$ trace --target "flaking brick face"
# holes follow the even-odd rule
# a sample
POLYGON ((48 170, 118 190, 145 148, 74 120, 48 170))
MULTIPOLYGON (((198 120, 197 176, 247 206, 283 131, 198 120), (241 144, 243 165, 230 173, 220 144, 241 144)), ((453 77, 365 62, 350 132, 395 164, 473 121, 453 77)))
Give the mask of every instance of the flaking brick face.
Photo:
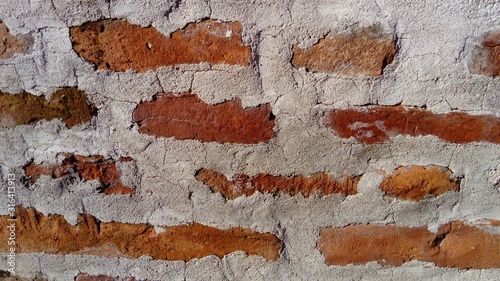
POLYGON ((33 1, 3 0, 0 4, 0 280, 100 280, 107 281, 206 280, 497 280, 500 275, 500 152, 499 7, 495 1, 368 1, 286 0, 91 1, 71 0, 33 1))

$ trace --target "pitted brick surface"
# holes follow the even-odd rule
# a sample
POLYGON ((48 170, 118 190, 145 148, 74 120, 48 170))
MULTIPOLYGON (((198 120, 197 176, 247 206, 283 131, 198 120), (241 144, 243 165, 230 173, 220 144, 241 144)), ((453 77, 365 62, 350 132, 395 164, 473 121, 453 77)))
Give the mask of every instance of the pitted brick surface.
POLYGON ((154 70, 162 66, 181 64, 193 64, 203 62, 208 62, 214 64, 249 65, 251 61, 251 52, 250 47, 244 46, 241 38, 242 30, 241 24, 237 22, 222 22, 211 20, 188 24, 184 29, 175 32, 168 38, 152 27, 145 28, 122 20, 102 20, 95 22, 89 22, 80 26, 72 27, 70 33, 75 51, 86 60, 96 65, 98 69, 104 69, 117 71, 134 70, 141 72, 149 70, 154 70))
POLYGON ((274 195, 287 194, 293 196, 301 193, 305 198, 316 194, 323 196, 337 193, 347 195, 352 195, 357 193, 357 185, 361 177, 350 177, 346 176, 341 180, 335 180, 325 173, 320 173, 312 175, 308 177, 300 175, 294 176, 277 176, 265 174, 261 174, 251 177, 242 174, 236 175, 231 179, 227 179, 226 175, 207 169, 201 169, 196 173, 196 178, 209 186, 213 192, 220 192, 225 198, 233 199, 245 195, 249 196, 257 192, 274 195))
POLYGON ((326 112, 321 122, 338 136, 344 138, 353 137, 361 143, 370 144, 388 141, 394 136, 399 135, 408 135, 412 136, 427 135, 434 135, 446 141, 456 143, 464 143, 484 141, 494 143, 500 143, 500 118, 493 115, 472 115, 462 112, 453 112, 446 114, 436 114, 428 110, 409 108, 401 106, 377 106, 373 107, 352 108, 340 110, 333 110, 326 112))

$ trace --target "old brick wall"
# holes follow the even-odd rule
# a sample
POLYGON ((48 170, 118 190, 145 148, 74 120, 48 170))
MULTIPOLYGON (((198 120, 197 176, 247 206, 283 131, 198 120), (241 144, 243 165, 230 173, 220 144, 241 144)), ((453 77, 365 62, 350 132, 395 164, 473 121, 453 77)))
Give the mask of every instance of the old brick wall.
POLYGON ((497 1, 287 0, 139 0, 5 0, 0 3, 0 280, 475 280, 500 280, 500 6, 497 1))

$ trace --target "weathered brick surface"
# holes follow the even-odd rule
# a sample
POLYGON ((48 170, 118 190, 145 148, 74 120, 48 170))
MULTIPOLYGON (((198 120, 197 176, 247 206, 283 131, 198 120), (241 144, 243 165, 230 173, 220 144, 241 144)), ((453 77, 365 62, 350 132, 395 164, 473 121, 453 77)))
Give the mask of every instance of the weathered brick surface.
MULTIPOLYGON (((107 276, 105 275, 101 275, 95 276, 84 273, 80 273, 76 278, 75 281, 140 281, 132 277, 126 277, 124 278, 107 276)), ((148 280, 144 280, 142 281, 146 281, 148 280)))
POLYGON ((50 120, 57 118, 61 118, 70 128, 76 125, 89 121, 97 112, 93 105, 87 103, 86 93, 75 88, 64 88, 57 91, 52 94, 50 100, 46 100, 43 96, 37 96, 24 92, 14 95, 0 92, 0 125, 3 127, 14 127, 18 125, 29 124, 34 124, 41 119, 50 120))
MULTIPOLYGON (((200 258, 211 255, 221 257, 235 251, 244 251, 251 255, 260 255, 269 260, 275 260, 279 258, 280 242, 275 235, 268 233, 264 234, 241 228, 235 228, 223 230, 195 223, 187 225, 164 227, 165 232, 157 233, 151 224, 133 224, 113 222, 100 222, 91 215, 87 214, 80 214, 78 225, 72 226, 60 215, 51 215, 45 216, 32 208, 25 208, 18 206, 16 210, 16 251, 25 253, 36 252, 45 252, 51 254, 84 254, 111 257, 120 257, 137 258, 144 255, 150 255, 153 259, 170 260, 181 260, 188 261, 194 258, 200 258)), ((7 242, 8 234, 8 228, 10 216, 1 216, 0 221, 0 238, 7 242)), ((3 242, 0 246, 0 251, 8 252, 8 244, 3 242)))
POLYGON ((5 59, 13 57, 17 53, 23 53, 27 52, 32 44, 33 38, 29 35, 25 35, 13 36, 10 32, 6 25, 0 20, 0 59, 5 59))
POLYGON ((500 31, 496 31, 485 33, 480 39, 480 44, 474 49, 469 66, 470 71, 474 73, 487 75, 492 76, 496 76, 500 75, 500 31))
POLYGON ((243 174, 235 175, 232 179, 228 179, 224 174, 208 169, 201 169, 196 174, 196 178, 209 186, 213 192, 220 192, 225 198, 233 199, 245 195, 249 196, 258 191, 262 193, 276 195, 283 194, 296 195, 300 193, 305 197, 317 194, 322 196, 337 193, 348 195, 356 194, 357 190, 357 185, 360 179, 358 176, 352 177, 345 176, 341 181, 334 180, 328 175, 324 173, 315 174, 309 177, 300 175, 294 176, 277 176, 265 174, 261 174, 251 177, 243 174))
MULTIPOLYGON (((33 184, 42 175, 52 176, 53 178, 76 177, 82 180, 99 180, 102 186, 98 189, 106 194, 127 194, 134 193, 136 189, 124 185, 121 180, 122 173, 118 168, 115 161, 111 159, 106 159, 102 156, 98 155, 94 156, 86 156, 70 154, 66 154, 64 159, 61 164, 52 164, 48 163, 36 164, 34 161, 25 167, 25 172, 33 184)), ((122 158, 117 161, 133 161, 131 158, 122 158)))
POLYGON ((19 277, 11 274, 10 272, 6 271, 0 270, 0 280, 5 281, 48 281, 43 274, 39 272, 36 277, 32 279, 24 278, 19 277))
POLYGON ((133 114, 133 121, 140 124, 139 132, 159 137, 174 137, 179 140, 194 139, 206 142, 223 142, 248 144, 264 142, 268 142, 274 135, 273 129, 276 124, 269 104, 243 109, 240 99, 235 99, 216 105, 210 105, 205 103, 194 94, 182 94, 178 96, 171 94, 159 94, 153 102, 145 102, 138 105, 133 114))
POLYGON ((411 136, 428 135, 434 135, 445 141, 456 143, 464 143, 486 141, 484 142, 500 143, 500 118, 493 115, 472 115, 462 112, 453 112, 446 114, 436 114, 426 110, 403 107, 404 106, 374 106, 376 107, 354 108, 339 110, 333 110, 326 112, 321 122, 327 127, 331 129, 334 134, 342 138, 346 138, 353 137, 360 142, 369 144, 389 141, 391 137, 398 135, 407 135, 411 136))
POLYGON ((440 227, 438 233, 432 233, 425 227, 401 227, 393 225, 353 225, 340 228, 326 228, 321 230, 318 248, 324 254, 327 265, 365 264, 369 262, 376 261, 383 265, 390 265, 399 266, 404 263, 413 260, 432 262, 441 267, 451 267, 463 269, 474 268, 472 269, 500 268, 500 235, 490 233, 478 227, 468 225, 463 222, 451 222, 440 227))
POLYGON ((386 177, 380 186, 380 189, 384 191, 388 195, 408 200, 419 201, 430 195, 437 196, 449 191, 455 191, 459 189, 460 185, 459 181, 451 178, 452 173, 450 169, 437 166, 412 166, 408 167, 400 167, 393 172, 390 176, 386 177))
POLYGON ((347 35, 334 35, 330 34, 308 49, 304 50, 294 45, 292 64, 296 67, 305 67, 308 71, 317 72, 327 72, 338 73, 344 75, 362 75, 377 76, 382 75, 384 68, 393 61, 396 51, 396 43, 393 36, 381 34, 380 31, 370 30, 362 30, 362 31, 347 35))
POLYGON ((98 69, 105 69, 117 71, 134 70, 141 72, 156 69, 162 66, 208 62, 214 64, 249 65, 251 58, 251 50, 249 46, 244 46, 242 40, 242 27, 240 22, 220 22, 212 20, 205 20, 201 22, 188 24, 184 29, 174 32, 169 39, 152 27, 143 27, 121 20, 103 20, 95 22, 89 22, 77 27, 72 27, 70 31, 74 49, 81 57, 96 65, 98 69))

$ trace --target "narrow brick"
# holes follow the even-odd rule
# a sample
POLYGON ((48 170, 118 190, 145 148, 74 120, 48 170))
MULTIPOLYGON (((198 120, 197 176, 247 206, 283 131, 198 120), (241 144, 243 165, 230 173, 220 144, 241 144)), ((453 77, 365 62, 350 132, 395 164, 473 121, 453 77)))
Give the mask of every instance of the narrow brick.
MULTIPOLYGON (((54 178, 65 178, 76 177, 84 181, 91 180, 98 180, 101 184, 99 190, 107 194, 130 194, 135 192, 134 188, 125 186, 121 180, 122 173, 118 168, 115 161, 111 159, 106 159, 102 156, 98 155, 94 156, 86 156, 70 154, 66 154, 61 164, 46 163, 38 164, 32 162, 25 167, 25 172, 32 184, 36 182, 41 175, 51 176, 54 178)), ((128 158, 123 158, 117 161, 127 162, 132 160, 128 158)))
POLYGON ((385 178, 380 187, 387 195, 414 201, 419 201, 430 195, 437 196, 449 191, 457 191, 460 185, 459 181, 451 178, 452 171, 447 168, 436 166, 410 166, 408 167, 400 167, 395 170, 393 174, 385 178))
MULTIPOLYGON (((128 277, 122 278, 118 277, 114 277, 103 275, 99 275, 95 276, 84 273, 79 273, 75 280, 76 281, 140 281, 132 277, 128 277)), ((143 280, 146 281, 148 280, 143 280)))
POLYGON ((31 125, 43 119, 48 120, 59 118, 70 128, 74 126, 88 121, 97 114, 95 107, 87 102, 86 93, 75 88, 64 88, 57 91, 52 94, 50 100, 46 100, 43 96, 37 96, 24 92, 14 95, 0 92, 0 126, 5 127, 14 127, 18 125, 31 125))
POLYGON ((318 173, 308 177, 302 175, 292 176, 277 176, 265 174, 260 174, 252 177, 242 174, 236 175, 230 180, 223 174, 215 171, 203 168, 196 173, 196 178, 200 181, 209 186, 213 192, 220 193, 225 197, 229 199, 234 199, 244 195, 249 196, 258 191, 264 194, 270 194, 274 195, 287 194, 294 196, 300 193, 306 198, 315 194, 323 196, 337 193, 347 195, 352 195, 357 193, 357 185, 361 176, 350 177, 346 176, 340 181, 333 179, 326 173, 318 173))
POLYGON ((340 228, 325 228, 321 230, 317 246, 324 256, 328 265, 364 264, 375 261, 383 265, 399 266, 404 263, 413 260, 432 262, 441 267, 449 267, 463 269, 477 269, 500 268, 500 235, 487 232, 479 227, 469 225, 463 222, 451 222, 440 227, 437 233, 432 233, 425 227, 401 227, 393 225, 353 225, 340 228))
POLYGON ((473 51, 469 65, 469 68, 472 73, 482 74, 490 76, 496 76, 500 75, 500 31, 492 31, 484 34, 479 40, 481 41, 479 45, 475 47, 474 51, 473 51))
MULTIPOLYGON (((181 260, 188 261, 194 258, 200 258, 211 255, 215 255, 221 258, 234 251, 244 251, 251 255, 259 255, 269 260, 275 260, 279 258, 280 242, 275 235, 268 233, 259 233, 239 227, 223 230, 195 223, 186 225, 163 227, 165 232, 157 233, 151 224, 133 224, 114 222, 99 222, 94 216, 87 214, 79 215, 78 223, 74 226, 70 225, 61 215, 44 215, 31 208, 25 209, 19 205, 16 209, 16 252, 25 253, 44 252, 50 254, 80 254, 113 257, 139 258, 145 254, 159 260, 181 260)), ((0 221, 0 239, 7 240, 9 234, 7 227, 10 223, 10 216, 1 216, 0 221)), ((6 252, 9 246, 3 242, 0 246, 0 251, 6 252)))
POLYGON ((159 137, 174 137, 179 140, 194 139, 206 142, 222 142, 250 144, 264 142, 268 142, 274 135, 273 129, 276 124, 269 104, 243 109, 240 99, 235 99, 216 105, 210 105, 205 103, 194 94, 182 94, 178 96, 171 94, 161 94, 156 96, 154 101, 139 104, 133 114, 133 121, 139 123, 139 132, 159 137))
POLYGON ((23 35, 13 36, 10 32, 6 25, 0 20, 0 59, 5 59, 13 57, 17 53, 26 53, 30 48, 33 42, 33 38, 29 35, 23 35))
POLYGON ((39 271, 35 277, 35 278, 30 279, 26 278, 22 278, 14 275, 10 272, 8 271, 0 270, 0 280, 5 281, 48 281, 48 279, 40 272, 39 271))
POLYGON ((366 29, 346 35, 338 34, 337 35, 331 34, 320 40, 316 44, 305 50, 294 45, 292 63, 296 67, 305 67, 308 71, 337 73, 343 75, 360 75, 377 76, 382 75, 384 68, 393 61, 396 51, 396 43, 392 35, 382 34, 380 30, 366 29))
POLYGON ((175 32, 168 38, 152 27, 142 27, 123 20, 101 20, 94 22, 90 22, 71 28, 70 33, 74 50, 83 58, 96 65, 98 69, 102 69, 118 71, 133 70, 140 72, 156 69, 163 66, 182 64, 194 64, 202 62, 208 62, 214 64, 249 65, 251 60, 251 48, 243 44, 242 37, 242 25, 238 22, 222 22, 211 20, 205 20, 198 23, 190 23, 184 28, 175 32))
POLYGON ((478 142, 482 141, 494 143, 500 143, 500 118, 493 115, 471 115, 461 112, 453 112, 446 114, 436 114, 427 110, 411 108, 400 106, 377 106, 373 107, 353 108, 348 109, 327 111, 321 121, 322 124, 330 129, 336 135, 342 138, 347 138, 354 137, 358 142, 370 144, 389 141, 391 137, 398 135, 420 136, 421 135, 433 135, 438 137, 443 140, 454 143, 463 143, 478 142))

